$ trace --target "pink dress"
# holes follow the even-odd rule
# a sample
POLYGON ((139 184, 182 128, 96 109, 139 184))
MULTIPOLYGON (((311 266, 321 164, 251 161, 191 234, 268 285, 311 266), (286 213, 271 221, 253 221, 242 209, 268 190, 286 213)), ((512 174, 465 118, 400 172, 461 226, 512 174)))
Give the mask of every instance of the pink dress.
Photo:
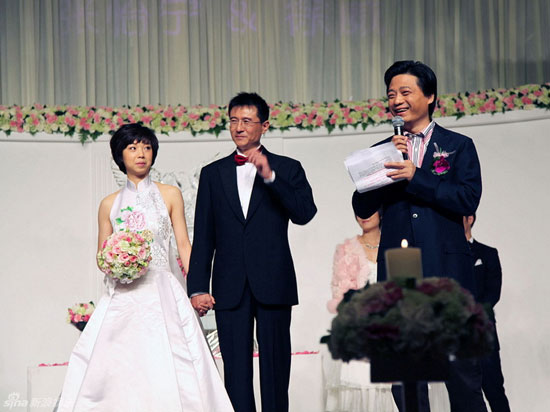
MULTIPOLYGON (((347 363, 337 360, 333 360, 329 357, 324 364, 326 402, 324 411, 337 412, 396 412, 397 410, 392 397, 390 384, 375 384, 370 382, 370 364, 366 361, 351 361, 347 363)), ((336 309, 344 294, 350 289, 360 289, 365 286, 367 282, 376 283, 377 267, 376 262, 369 261, 358 236, 346 240, 336 248, 333 266, 333 275, 331 283, 332 298, 327 304, 328 310, 332 313, 336 313, 336 309)))

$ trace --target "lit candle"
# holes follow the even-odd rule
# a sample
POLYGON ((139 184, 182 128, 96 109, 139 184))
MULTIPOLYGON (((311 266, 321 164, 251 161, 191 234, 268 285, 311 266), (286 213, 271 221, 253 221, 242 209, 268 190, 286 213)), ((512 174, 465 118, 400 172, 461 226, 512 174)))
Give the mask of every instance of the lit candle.
POLYGON ((414 247, 409 248, 407 240, 403 239, 401 243, 401 248, 386 249, 385 253, 386 269, 387 279, 406 278, 411 278, 422 279, 422 270, 421 249, 414 247))

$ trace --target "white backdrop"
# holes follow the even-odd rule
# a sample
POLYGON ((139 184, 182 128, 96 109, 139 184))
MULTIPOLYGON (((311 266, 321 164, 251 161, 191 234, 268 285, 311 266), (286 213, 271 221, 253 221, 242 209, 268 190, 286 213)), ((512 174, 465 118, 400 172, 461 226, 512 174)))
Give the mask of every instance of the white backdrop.
MULTIPOLYGON (((77 329, 65 323, 66 309, 74 303, 98 299, 102 289, 100 272, 95 268, 97 206, 101 198, 116 189, 110 168, 108 137, 84 145, 62 136, 12 134, 8 137, 0 133, 0 207, 1 310, 0 373, 0 409, 10 393, 18 393, 25 399, 27 366, 66 361, 78 335, 77 329)), ((550 112, 537 110, 453 119, 439 119, 437 123, 473 137, 482 163, 483 195, 473 233, 478 240, 498 248, 503 268, 504 283, 501 300, 496 309, 506 387, 513 410, 540 412, 547 410, 547 389, 550 385, 550 330, 547 322, 550 266, 546 257, 550 224, 545 208, 550 199, 546 177, 548 131, 550 127, 550 112)), ((298 275, 300 303, 293 312, 292 339, 294 351, 319 350, 319 339, 330 326, 330 317, 325 305, 330 296, 329 286, 335 245, 358 232, 350 203, 353 188, 342 161, 351 151, 369 146, 391 133, 387 125, 365 131, 327 132, 271 132, 263 140, 269 150, 296 158, 302 162, 312 187, 319 212, 312 222, 304 227, 292 226, 289 232, 298 275)), ((201 137, 179 134, 170 137, 160 136, 160 149, 155 167, 161 172, 190 171, 217 153, 229 153, 234 147, 228 135, 201 137)), ((310 404, 308 387, 291 393, 303 393, 303 404, 310 404)))

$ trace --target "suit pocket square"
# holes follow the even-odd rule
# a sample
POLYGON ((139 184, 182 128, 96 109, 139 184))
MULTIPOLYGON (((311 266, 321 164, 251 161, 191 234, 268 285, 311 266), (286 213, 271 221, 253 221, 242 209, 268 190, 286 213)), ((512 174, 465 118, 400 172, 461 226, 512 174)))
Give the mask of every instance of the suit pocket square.
POLYGON ((474 265, 474 266, 478 266, 483 264, 482 260, 481 259, 477 259, 474 265))

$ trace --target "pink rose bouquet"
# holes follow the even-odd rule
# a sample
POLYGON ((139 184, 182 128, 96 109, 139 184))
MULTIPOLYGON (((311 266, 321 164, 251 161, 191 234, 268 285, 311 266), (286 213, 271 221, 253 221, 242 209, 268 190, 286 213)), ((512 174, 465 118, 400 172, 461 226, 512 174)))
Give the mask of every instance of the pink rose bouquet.
POLYGON ((67 323, 71 323, 81 331, 83 330, 86 324, 94 311, 95 307, 94 303, 91 301, 88 303, 79 303, 75 305, 68 309, 67 323))
POLYGON ((128 229, 115 232, 106 239, 101 250, 97 253, 97 261, 100 268, 107 275, 121 283, 130 283, 144 275, 147 272, 149 264, 152 258, 150 245, 153 240, 153 235, 148 229, 140 232, 135 232, 128 229))

